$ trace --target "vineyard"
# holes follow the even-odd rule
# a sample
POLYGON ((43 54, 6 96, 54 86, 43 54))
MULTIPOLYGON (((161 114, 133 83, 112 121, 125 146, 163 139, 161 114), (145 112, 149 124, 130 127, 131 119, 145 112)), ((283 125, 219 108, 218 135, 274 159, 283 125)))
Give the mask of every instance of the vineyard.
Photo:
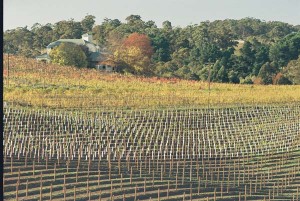
POLYGON ((92 109, 97 108, 118 109, 132 109, 141 108, 156 109, 174 107, 178 108, 187 107, 195 108, 209 105, 227 107, 227 105, 247 104, 249 105, 258 104, 271 104, 297 102, 300 100, 300 86, 270 85, 271 86, 211 83, 210 91, 208 82, 182 80, 173 78, 139 77, 116 74, 104 74, 94 69, 80 69, 73 67, 50 64, 39 63, 34 60, 15 56, 11 56, 9 62, 6 54, 3 63, 4 69, 4 100, 18 105, 34 107, 44 107, 78 109, 92 109))
POLYGON ((4 140, 4 195, 6 200, 106 200, 266 200, 299 200, 300 174, 300 134, 300 108, 298 104, 286 105, 220 109, 168 110, 157 110, 105 111, 73 113, 75 111, 31 110, 6 108, 4 112, 5 135, 4 140))
MULTIPOLYGON (((4 96, 3 121, 4 125, 3 142, 3 178, 4 200, 147 200, 224 200, 232 201, 261 200, 296 201, 300 199, 300 86, 248 86, 212 83, 211 90, 207 90, 207 83, 169 79, 129 77, 115 74, 109 75, 98 74, 95 70, 77 69, 70 67, 62 67, 39 63, 14 56, 10 62, 12 72, 4 71, 4 96)), ((8 63, 5 59, 4 66, 8 63)))

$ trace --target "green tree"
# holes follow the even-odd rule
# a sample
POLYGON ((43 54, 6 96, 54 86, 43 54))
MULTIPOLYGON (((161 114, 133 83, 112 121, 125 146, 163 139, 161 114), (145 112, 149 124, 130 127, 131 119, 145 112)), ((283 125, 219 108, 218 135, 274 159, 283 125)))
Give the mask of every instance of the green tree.
POLYGON ((226 70, 224 66, 222 66, 219 70, 216 77, 217 81, 222 82, 228 82, 228 76, 226 70))
POLYGON ((4 44, 3 49, 4 52, 9 52, 14 54, 18 54, 27 57, 33 57, 39 54, 40 52, 39 53, 40 47, 38 51, 34 46, 34 33, 27 29, 27 25, 26 27, 21 27, 11 30, 6 31, 4 34, 3 40, 4 44))
POLYGON ((268 62, 264 64, 261 68, 258 75, 261 79, 262 80, 262 84, 271 84, 273 83, 273 79, 275 76, 277 72, 277 70, 274 64, 268 62))
POLYGON ((117 29, 122 23, 117 19, 111 19, 105 18, 101 25, 97 25, 93 28, 92 33, 93 31, 93 38, 97 43, 99 46, 104 47, 108 46, 110 44, 107 44, 109 35, 113 31, 115 32, 119 32, 118 35, 125 35, 117 30, 117 29))
POLYGON ((125 21, 126 20, 128 24, 134 24, 141 21, 141 16, 139 15, 131 15, 127 17, 126 17, 125 21))
POLYGON ((87 58, 84 52, 80 46, 70 43, 61 43, 58 47, 54 48, 50 53, 50 57, 52 62, 60 65, 64 65, 80 67, 86 67, 88 63, 87 60, 87 58))
POLYGON ((87 15, 81 22, 81 24, 83 31, 87 33, 87 32, 91 32, 95 22, 95 16, 91 15, 87 15))
POLYGON ((238 73, 236 71, 232 70, 231 69, 228 73, 228 79, 230 83, 239 83, 240 81, 238 75, 238 73))
POLYGON ((162 23, 162 27, 164 31, 170 32, 172 29, 172 25, 170 21, 165 21, 162 23))
POLYGON ((271 61, 275 61, 276 62, 282 67, 287 65, 290 60, 294 60, 297 59, 300 54, 300 32, 296 33, 293 33, 288 35, 273 45, 270 49, 270 53, 269 53, 271 61))
POLYGON ((137 33, 143 34, 145 33, 145 29, 150 27, 153 26, 153 23, 149 22, 147 25, 141 18, 141 16, 137 15, 131 15, 124 19, 128 22, 126 24, 122 24, 120 28, 124 30, 121 31, 128 33, 129 34, 136 32, 137 33))
POLYGON ((300 56, 297 60, 293 60, 289 62, 287 66, 283 69, 283 75, 291 81, 292 81, 293 84, 300 84, 300 56))
POLYGON ((264 63, 269 62, 269 47, 265 45, 261 45, 261 46, 257 48, 254 56, 255 60, 253 67, 252 74, 256 76, 257 76, 261 67, 264 63))
POLYGON ((153 61, 156 62, 162 62, 160 61, 166 62, 170 60, 170 43, 168 39, 162 32, 158 31, 153 34, 150 34, 149 36, 151 40, 152 44, 151 44, 154 50, 154 54, 152 58, 153 61))
POLYGON ((34 40, 33 44, 34 48, 40 51, 41 50, 45 48, 46 48, 47 45, 52 42, 53 32, 52 25, 50 24, 42 25, 38 23, 36 23, 32 26, 31 31, 34 35, 34 40))
POLYGON ((71 19, 67 21, 66 20, 60 21, 56 23, 55 24, 53 28, 53 41, 64 38, 64 39, 69 38, 73 39, 74 38, 81 38, 81 37, 84 32, 80 22, 77 22, 73 20, 75 19, 71 19))

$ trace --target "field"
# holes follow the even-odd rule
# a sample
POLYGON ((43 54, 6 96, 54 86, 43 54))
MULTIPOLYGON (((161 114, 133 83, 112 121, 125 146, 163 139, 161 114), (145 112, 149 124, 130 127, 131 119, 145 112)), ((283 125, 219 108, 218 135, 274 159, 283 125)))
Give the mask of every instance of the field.
POLYGON ((102 74, 95 70, 89 69, 82 69, 39 63, 34 60, 17 57, 11 57, 9 63, 10 67, 8 71, 8 60, 7 55, 4 55, 4 100, 19 105, 25 106, 79 109, 98 108, 119 108, 124 109, 147 108, 158 109, 156 108, 183 107, 201 107, 209 105, 211 106, 244 105, 280 103, 287 102, 298 102, 300 99, 300 86, 286 86, 272 85, 268 86, 212 83, 209 91, 208 82, 190 81, 176 79, 150 78, 119 75, 119 74, 102 74))
POLYGON ((250 86, 213 83, 209 92, 207 83, 171 79, 143 78, 115 75, 104 75, 92 70, 80 70, 69 67, 62 67, 43 64, 15 57, 11 61, 11 72, 5 72, 4 99, 7 103, 3 110, 4 133, 3 138, 4 172, 3 176, 4 200, 11 200, 238 200, 300 200, 300 174, 300 86, 250 86))

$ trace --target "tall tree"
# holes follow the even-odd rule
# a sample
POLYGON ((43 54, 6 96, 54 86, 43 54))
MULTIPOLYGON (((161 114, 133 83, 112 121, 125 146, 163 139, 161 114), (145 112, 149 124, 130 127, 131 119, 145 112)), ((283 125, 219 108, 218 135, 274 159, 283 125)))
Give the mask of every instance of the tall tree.
POLYGON ((164 21, 162 24, 162 27, 164 31, 170 32, 172 29, 172 23, 171 22, 167 20, 168 21, 164 21))
POLYGON ((108 44, 107 43, 108 37, 111 31, 116 30, 122 23, 117 19, 111 19, 105 18, 101 25, 96 25, 93 29, 93 37, 95 41, 96 41, 99 46, 104 47, 110 45, 108 44))
POLYGON ((283 75, 291 81, 292 81, 293 84, 300 84, 300 58, 299 56, 297 60, 293 60, 289 62, 287 66, 283 69, 283 75))
POLYGON ((31 29, 31 33, 32 31, 34 34, 34 41, 33 45, 34 45, 36 49, 40 50, 44 48, 46 48, 47 45, 52 42, 53 32, 52 25, 50 24, 42 25, 38 23, 35 23, 31 29))
POLYGON ((95 16, 91 15, 87 15, 81 22, 81 27, 82 25, 83 32, 91 32, 95 22, 95 16))
POLYGON ((77 38, 81 38, 81 37, 83 33, 83 29, 80 22, 75 22, 74 19, 71 19, 67 21, 60 21, 56 23, 55 24, 53 30, 53 41, 62 38, 72 38, 70 39, 77 38))
POLYGON ((261 79, 262 80, 262 84, 271 84, 273 83, 273 79, 275 76, 277 72, 276 65, 273 64, 275 63, 270 63, 268 62, 264 64, 261 68, 258 75, 261 79))
POLYGON ((300 32, 296 33, 293 33, 288 35, 273 45, 270 49, 270 53, 269 55, 271 60, 276 62, 282 67, 286 65, 290 60, 294 60, 297 59, 300 54, 300 32))

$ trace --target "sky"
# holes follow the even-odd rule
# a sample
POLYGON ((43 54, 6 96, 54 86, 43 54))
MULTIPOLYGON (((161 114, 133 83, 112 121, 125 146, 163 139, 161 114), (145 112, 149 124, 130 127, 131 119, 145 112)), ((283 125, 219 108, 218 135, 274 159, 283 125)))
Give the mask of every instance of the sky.
POLYGON ((55 23, 62 20, 68 20, 72 18, 76 21, 80 21, 88 14, 96 16, 96 24, 101 24, 104 18, 115 19, 125 22, 125 18, 130 15, 140 15, 143 21, 153 20, 159 28, 164 20, 169 20, 173 26, 177 26, 184 27, 188 25, 197 24, 203 21, 210 20, 239 19, 247 17, 251 17, 267 21, 280 21, 296 25, 300 25, 300 0, 146 0, 80 0, 53 0, 49 1, 43 0, 4 0, 3 5, 3 29, 6 30, 15 28, 28 26, 29 30, 35 22, 42 24, 51 23, 55 23))

